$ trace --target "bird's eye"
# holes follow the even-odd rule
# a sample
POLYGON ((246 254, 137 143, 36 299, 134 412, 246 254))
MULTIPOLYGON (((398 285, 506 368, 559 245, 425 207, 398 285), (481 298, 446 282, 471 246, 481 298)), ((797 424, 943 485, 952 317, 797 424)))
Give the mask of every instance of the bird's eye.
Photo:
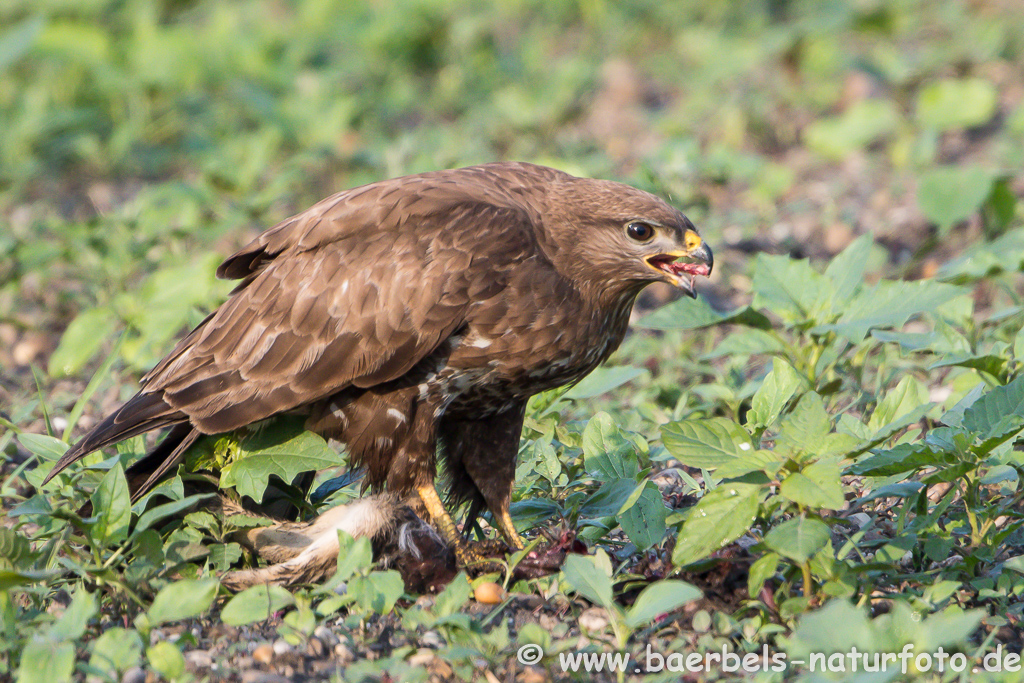
POLYGON ((632 239, 641 242, 646 242, 653 238, 655 234, 654 228, 650 225, 643 222, 635 221, 629 223, 626 227, 626 234, 632 239))

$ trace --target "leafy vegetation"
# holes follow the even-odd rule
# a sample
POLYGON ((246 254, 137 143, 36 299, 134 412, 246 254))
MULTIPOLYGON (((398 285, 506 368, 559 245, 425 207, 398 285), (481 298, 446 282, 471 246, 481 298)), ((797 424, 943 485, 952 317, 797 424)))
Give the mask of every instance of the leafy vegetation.
MULTIPOLYGON (((992 652, 1019 653, 1024 574, 1019 438, 1024 427, 1021 169, 1024 165, 1024 21, 1012 2, 584 2, 448 3, 435 0, 234 2, 12 0, 0 7, 0 486, 6 516, 0 530, 0 677, 22 681, 137 680, 140 668, 168 680, 235 679, 258 669, 311 680, 523 680, 593 678, 561 670, 559 654, 624 650, 653 672, 653 653, 783 652, 792 660, 859 650, 957 653, 979 668, 992 652), (267 520, 212 514, 209 494, 188 492, 181 474, 133 505, 123 471, 147 446, 135 438, 38 488, 51 465, 81 432, 134 392, 135 380, 230 291, 213 273, 220 259, 259 231, 337 190, 384 177, 502 158, 522 159, 629 182, 669 197, 692 218, 716 251, 716 272, 696 303, 652 287, 641 301, 636 328, 611 363, 582 382, 533 399, 523 436, 512 517, 522 531, 572 532, 594 552, 571 556, 559 574, 523 582, 492 575, 508 593, 496 608, 473 601, 473 584, 460 575, 435 597, 407 595, 397 572, 374 567, 368 540, 342 538, 338 572, 321 587, 257 587, 230 597, 216 577, 247 558, 232 533, 267 520), (544 649, 532 669, 515 657, 525 644, 544 649)), ((306 516, 359 495, 339 452, 290 423, 265 431, 206 440, 189 455, 193 466, 217 464, 222 484, 259 501, 270 483, 306 516), (308 498, 283 483, 310 469, 320 470, 308 498)), ((916 667, 906 675, 945 681, 962 675, 916 667)), ((795 678, 804 668, 758 672, 765 681, 795 678)), ((1007 671, 962 676, 1016 679, 1007 671)), ((632 669, 602 679, 639 678, 632 669)))

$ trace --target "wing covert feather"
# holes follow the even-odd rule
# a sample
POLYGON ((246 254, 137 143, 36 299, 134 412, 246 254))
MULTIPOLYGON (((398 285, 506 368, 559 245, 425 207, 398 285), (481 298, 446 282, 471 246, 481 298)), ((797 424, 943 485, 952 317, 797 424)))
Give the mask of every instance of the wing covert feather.
POLYGON ((218 274, 246 278, 229 299, 144 379, 144 392, 162 391, 169 406, 186 414, 205 433, 228 431, 333 394, 347 386, 369 387, 401 377, 466 322, 467 312, 476 297, 497 293, 503 285, 502 269, 494 267, 497 261, 521 258, 532 234, 531 217, 517 205, 486 201, 449 186, 432 184, 421 194, 371 186, 335 196, 268 231, 223 264, 218 274), (496 247, 501 235, 507 235, 514 249, 496 247), (395 199, 388 207, 381 194, 395 199))

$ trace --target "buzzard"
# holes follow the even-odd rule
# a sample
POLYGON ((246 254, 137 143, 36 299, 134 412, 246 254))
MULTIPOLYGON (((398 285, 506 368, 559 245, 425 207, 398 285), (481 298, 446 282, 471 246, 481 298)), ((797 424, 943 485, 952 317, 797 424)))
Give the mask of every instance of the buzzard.
POLYGON ((434 487, 440 445, 452 505, 469 504, 469 521, 487 507, 508 544, 523 547, 508 513, 525 405, 532 394, 581 380, 621 344, 636 295, 651 282, 668 282, 694 297, 694 278, 711 273, 712 253, 686 216, 656 196, 616 182, 580 178, 546 167, 522 163, 493 163, 466 168, 424 173, 378 182, 338 193, 266 231, 219 266, 217 276, 241 280, 230 296, 141 380, 142 389, 65 453, 46 480, 92 451, 153 429, 171 428, 163 441, 127 471, 136 498, 182 461, 185 452, 200 435, 229 432, 283 413, 305 414, 307 428, 346 444, 353 465, 365 468, 368 486, 420 500, 433 523, 464 564, 477 556, 462 538, 434 487))

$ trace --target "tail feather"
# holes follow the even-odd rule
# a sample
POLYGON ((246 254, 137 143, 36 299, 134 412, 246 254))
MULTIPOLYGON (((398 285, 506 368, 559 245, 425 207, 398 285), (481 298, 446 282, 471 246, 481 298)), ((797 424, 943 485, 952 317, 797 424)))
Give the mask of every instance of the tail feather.
POLYGON ((166 474, 183 461, 185 453, 201 434, 188 423, 176 425, 168 434, 161 443, 142 459, 132 465, 125 474, 128 479, 132 502, 137 501, 163 478, 166 474))
POLYGON ((131 437, 164 427, 181 424, 189 420, 186 415, 168 405, 159 393, 138 393, 119 409, 107 417, 88 434, 70 448, 58 461, 43 481, 44 485, 70 465, 92 452, 131 437))

